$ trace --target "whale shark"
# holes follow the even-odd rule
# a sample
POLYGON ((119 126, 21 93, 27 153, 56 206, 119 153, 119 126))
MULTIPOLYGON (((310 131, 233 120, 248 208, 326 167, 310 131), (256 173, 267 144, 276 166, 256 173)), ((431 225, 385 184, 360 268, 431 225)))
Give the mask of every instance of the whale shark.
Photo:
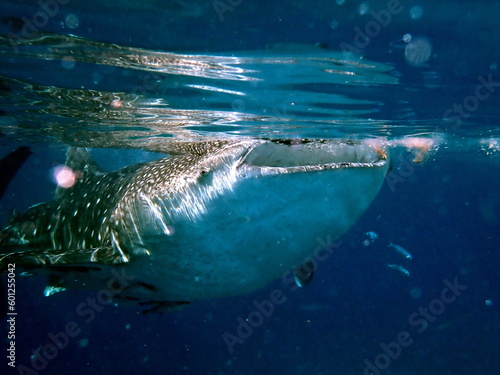
POLYGON ((127 166, 114 171, 103 171, 91 157, 91 151, 78 147, 68 148, 66 167, 73 177, 73 183, 57 187, 54 200, 33 206, 24 213, 14 215, 0 233, 0 270, 5 270, 10 263, 30 274, 42 273, 47 275, 47 294, 73 288, 88 288, 94 290, 113 289, 113 300, 140 304, 152 311, 163 311, 196 301, 245 294, 261 288, 278 279, 290 268, 299 267, 312 253, 317 238, 336 239, 347 231, 367 209, 378 193, 389 168, 389 156, 386 150, 364 141, 303 139, 217 139, 207 141, 179 142, 170 147, 166 157, 153 161, 127 166))

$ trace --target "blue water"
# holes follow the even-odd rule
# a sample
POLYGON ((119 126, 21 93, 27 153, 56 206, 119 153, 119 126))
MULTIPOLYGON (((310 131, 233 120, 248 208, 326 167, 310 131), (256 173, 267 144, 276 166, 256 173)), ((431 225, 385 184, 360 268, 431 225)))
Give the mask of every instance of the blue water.
POLYGON ((182 311, 159 315, 141 315, 138 306, 98 306, 87 323, 76 310, 96 294, 76 290, 44 298, 45 280, 40 276, 17 278, 16 365, 31 366, 32 352, 50 342, 50 335, 64 331, 70 321, 77 325, 78 333, 34 374, 321 374, 498 374, 499 332, 500 166, 499 95, 498 2, 366 1, 271 2, 255 1, 146 1, 116 1, 107 6, 97 1, 60 1, 47 18, 33 19, 42 5, 27 1, 3 1, 0 5, 0 34, 10 35, 0 46, 0 148, 2 156, 24 143, 35 152, 10 185, 0 204, 0 221, 5 224, 14 209, 21 211, 36 203, 51 200, 55 186, 50 175, 53 167, 64 163, 66 144, 94 147, 97 161, 108 170, 156 157, 141 149, 150 144, 179 138, 196 140, 223 137, 322 138, 383 138, 393 150, 393 179, 387 179, 371 207, 351 230, 335 242, 339 245, 327 260, 320 263, 310 287, 294 290, 279 281, 249 295, 195 303, 182 311), (412 162, 416 152, 403 142, 417 137, 433 141, 422 164, 412 162), (256 308, 278 288, 287 299, 264 317, 256 308), (23 37, 24 19, 40 23, 39 34, 23 37), (414 258, 409 261, 388 246, 391 242, 404 247, 414 258), (389 9, 396 10, 384 27, 370 11, 382 18, 389 9), (410 271, 410 278, 386 265, 399 263, 410 271), (155 65, 153 58, 167 58, 158 51, 175 53, 171 60, 155 65), (347 44, 362 56, 338 53, 347 44), (356 38, 357 30, 373 33, 369 40, 356 38), (230 345, 224 339, 228 333, 242 340, 230 345), (449 282, 464 286, 450 295, 449 282), (254 327, 238 328, 247 317, 254 327), (372 242, 367 231, 379 235, 372 242))

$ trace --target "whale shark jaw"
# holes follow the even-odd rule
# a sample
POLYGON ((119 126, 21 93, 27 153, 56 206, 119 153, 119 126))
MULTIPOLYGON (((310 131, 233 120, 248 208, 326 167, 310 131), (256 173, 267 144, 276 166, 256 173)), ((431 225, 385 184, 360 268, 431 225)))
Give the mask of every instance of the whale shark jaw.
POLYGON ((54 202, 38 205, 12 219, 0 235, 0 260, 2 267, 13 260, 20 267, 43 270, 51 275, 49 282, 56 288, 91 286, 98 288, 109 282, 109 271, 125 272, 133 279, 119 295, 124 300, 171 304, 243 294, 265 286, 312 255, 318 238, 336 239, 350 228, 368 207, 378 193, 388 169, 389 161, 385 152, 363 142, 328 140, 251 140, 237 141, 225 140, 180 144, 172 149, 169 157, 148 163, 130 166, 114 172, 104 173, 97 168, 83 149, 69 149, 67 166, 78 172, 79 179, 75 186, 60 192, 54 202))

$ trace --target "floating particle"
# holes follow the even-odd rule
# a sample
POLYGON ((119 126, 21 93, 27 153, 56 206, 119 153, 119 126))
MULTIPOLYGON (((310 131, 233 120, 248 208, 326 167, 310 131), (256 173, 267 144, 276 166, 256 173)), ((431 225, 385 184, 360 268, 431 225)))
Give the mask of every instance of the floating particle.
POLYGON ((414 299, 420 299, 422 295, 422 289, 418 287, 412 287, 409 292, 410 296, 414 299))
POLYGON ((79 343, 80 348, 83 348, 87 346, 89 341, 88 339, 84 338, 80 340, 79 343))
POLYGON ((15 134, 18 130, 18 122, 14 117, 6 116, 0 116, 0 123, 1 133, 10 135, 15 134))
POLYGON ((358 10, 358 11, 360 15, 364 15, 368 13, 370 10, 370 5, 367 3, 363 3, 359 5, 358 10))
POLYGON ((235 99, 232 103, 232 107, 233 111, 243 111, 245 108, 245 104, 243 100, 239 99, 235 99))
POLYGON ((332 20, 330 24, 330 28, 333 30, 337 30, 339 26, 339 22, 335 20, 332 20))
POLYGON ((75 29, 79 27, 79 19, 76 15, 72 14, 68 14, 65 18, 65 23, 67 27, 71 29, 75 29))
POLYGON ((405 52, 405 58, 408 64, 417 67, 425 65, 431 56, 432 52, 432 46, 430 42, 427 38, 423 37, 418 37, 413 39, 406 45, 405 52))
POLYGON ((412 35, 408 33, 403 36, 403 40, 405 43, 409 43, 412 39, 412 35))
POLYGON ((410 10, 410 17, 415 20, 419 19, 422 17, 423 13, 423 8, 420 6, 413 6, 410 10))
POLYGON ((344 5, 345 4, 345 0, 336 0, 336 4, 340 6, 344 5))
POLYGON ((57 185, 63 188, 70 188, 76 183, 77 177, 76 173, 70 168, 64 165, 54 167, 53 172, 53 179, 57 185))
POLYGON ((69 56, 65 56, 61 61, 62 66, 66 69, 70 70, 74 68, 75 64, 75 60, 73 57, 69 56))
POLYGON ((372 231, 368 231, 370 232, 366 232, 365 235, 367 235, 370 239, 372 242, 378 239, 378 234, 372 231))
POLYGON ((125 327, 126 330, 129 330, 131 327, 130 323, 129 325, 128 323, 125 327))
POLYGON ((92 82, 97 85, 98 84, 102 81, 103 77, 101 74, 97 73, 93 73, 92 76, 92 82))

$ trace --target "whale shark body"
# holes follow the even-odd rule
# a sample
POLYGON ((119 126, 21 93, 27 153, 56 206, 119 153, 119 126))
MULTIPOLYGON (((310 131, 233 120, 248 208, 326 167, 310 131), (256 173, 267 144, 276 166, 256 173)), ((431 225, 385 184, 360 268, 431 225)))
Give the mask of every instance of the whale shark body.
POLYGON ((82 287, 98 290, 111 287, 120 274, 121 282, 120 292, 112 295, 118 300, 135 302, 156 309, 183 305, 193 301, 231 296, 251 292, 277 279, 290 268, 301 264, 308 257, 312 257, 317 238, 336 239, 350 228, 367 208, 378 193, 389 166, 389 159, 384 151, 363 142, 331 140, 273 140, 245 139, 178 143, 171 151, 168 157, 151 162, 129 166, 113 172, 105 172, 98 167, 84 148, 69 148, 66 166, 75 174, 75 184, 70 187, 57 189, 55 201, 34 205, 26 213, 15 215, 0 233, 0 267, 6 270, 8 263, 31 272, 48 273, 48 287, 54 291, 82 287))

